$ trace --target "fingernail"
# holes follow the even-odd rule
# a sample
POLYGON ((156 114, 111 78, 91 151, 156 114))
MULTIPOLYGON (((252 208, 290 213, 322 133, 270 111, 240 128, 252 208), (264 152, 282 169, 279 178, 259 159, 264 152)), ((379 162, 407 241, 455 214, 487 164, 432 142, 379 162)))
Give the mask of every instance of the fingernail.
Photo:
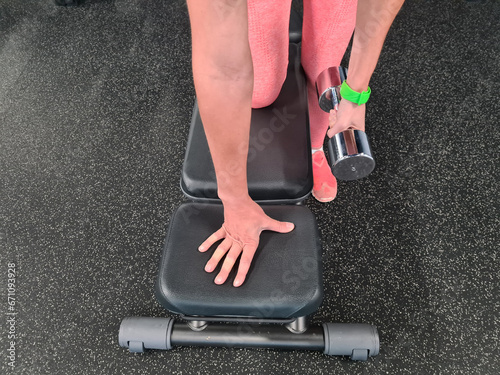
POLYGON ((200 245, 198 249, 200 251, 204 251, 205 249, 205 247, 200 245))
POLYGON ((242 283, 240 279, 236 279, 233 284, 234 287, 239 287, 242 283))
POLYGON ((218 284, 222 284, 223 282, 223 278, 219 276, 215 279, 215 283, 218 284))
POLYGON ((205 268, 205 271, 208 272, 212 272, 213 270, 213 268, 212 267, 207 265, 205 268))
POLYGON ((287 229, 291 230, 294 229, 294 224, 292 223, 287 223, 287 229))

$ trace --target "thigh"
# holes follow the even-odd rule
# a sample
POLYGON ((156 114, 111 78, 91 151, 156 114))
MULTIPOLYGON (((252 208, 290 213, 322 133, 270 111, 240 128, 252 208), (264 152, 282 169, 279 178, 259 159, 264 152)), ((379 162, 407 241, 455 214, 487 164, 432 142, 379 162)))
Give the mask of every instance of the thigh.
POLYGON ((288 62, 289 28, 289 24, 291 4, 291 0, 248 0, 248 33, 254 71, 254 90, 252 106, 255 108, 262 107, 269 105, 277 98, 286 77, 288 62))

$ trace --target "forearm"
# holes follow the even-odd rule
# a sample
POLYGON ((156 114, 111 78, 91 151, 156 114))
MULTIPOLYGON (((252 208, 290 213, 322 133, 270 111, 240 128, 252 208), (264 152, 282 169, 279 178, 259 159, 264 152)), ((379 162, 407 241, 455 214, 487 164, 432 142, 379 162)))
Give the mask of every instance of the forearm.
POLYGON ((204 127, 216 173, 219 196, 224 203, 248 197, 247 176, 246 171, 253 86, 253 68, 248 36, 248 26, 247 3, 243 0, 188 0, 188 5, 192 29, 192 53, 193 75, 200 114, 204 127))
POLYGON ((203 74, 197 74, 198 69, 194 68, 194 77, 199 108, 216 173, 219 197, 224 201, 228 201, 243 197, 248 194, 246 169, 249 137, 253 83, 253 75, 244 75, 238 79, 234 78, 221 79, 214 76, 210 77, 206 69, 203 74))
POLYGON ((375 69, 387 34, 396 16, 405 0, 358 0, 356 19, 356 23, 349 65, 349 76, 347 80, 348 85, 354 90, 359 92, 366 91, 371 77, 375 69))

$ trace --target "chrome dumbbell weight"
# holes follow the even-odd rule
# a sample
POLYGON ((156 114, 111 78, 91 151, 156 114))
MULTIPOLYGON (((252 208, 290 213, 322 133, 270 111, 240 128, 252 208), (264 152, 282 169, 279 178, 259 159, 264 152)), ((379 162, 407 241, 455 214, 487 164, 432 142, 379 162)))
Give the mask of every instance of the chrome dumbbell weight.
MULTIPOLYGON (((349 129, 334 135, 328 142, 328 149, 332 171, 335 177, 341 180, 356 180, 367 176, 373 171, 375 164, 367 137, 364 131, 349 129)), ((321 72, 316 81, 316 87, 320 108, 328 113, 333 109, 337 107, 341 99, 340 92, 340 87, 347 75, 347 70, 342 67, 331 67, 321 72)))

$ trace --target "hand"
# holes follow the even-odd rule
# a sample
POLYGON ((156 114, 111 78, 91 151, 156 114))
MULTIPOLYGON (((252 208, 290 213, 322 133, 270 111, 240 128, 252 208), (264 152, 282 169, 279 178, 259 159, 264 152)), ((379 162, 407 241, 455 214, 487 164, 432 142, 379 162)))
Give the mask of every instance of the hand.
POLYGON ((348 129, 354 129, 364 131, 365 129, 365 116, 366 104, 360 105, 350 102, 347 100, 341 100, 338 107, 338 110, 333 109, 330 111, 329 122, 329 129, 327 134, 330 138, 339 133, 348 129))
POLYGON ((267 216, 259 205, 253 202, 249 197, 231 204, 224 203, 224 223, 221 228, 214 233, 200 245, 199 251, 205 252, 216 242, 223 239, 216 249, 211 258, 207 263, 205 267, 205 272, 213 272, 225 254, 227 254, 222 266, 221 270, 215 279, 216 284, 223 284, 226 280, 237 259, 241 255, 238 271, 234 281, 233 286, 237 287, 243 284, 255 253, 258 247, 260 234, 264 230, 269 230, 281 233, 287 233, 294 229, 294 223, 280 222, 267 216))

